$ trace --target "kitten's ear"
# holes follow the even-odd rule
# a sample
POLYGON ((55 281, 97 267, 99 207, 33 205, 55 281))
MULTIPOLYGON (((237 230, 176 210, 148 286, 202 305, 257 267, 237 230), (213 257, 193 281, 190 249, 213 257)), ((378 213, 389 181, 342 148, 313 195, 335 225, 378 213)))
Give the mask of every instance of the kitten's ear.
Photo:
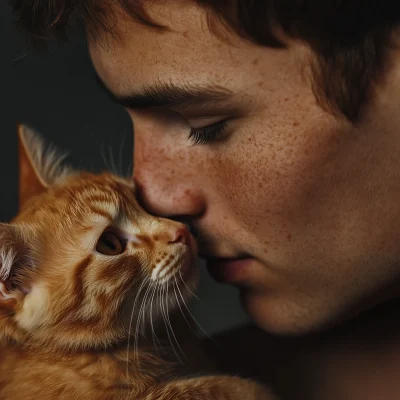
POLYGON ((19 281, 18 275, 23 268, 27 268, 31 264, 28 250, 23 238, 20 230, 16 225, 8 224, 0 224, 0 316, 6 314, 12 313, 24 297, 27 288, 22 288, 22 282, 19 281))
POLYGON ((56 151, 52 149, 46 151, 44 142, 38 133, 25 125, 20 124, 18 127, 19 165, 19 208, 21 209, 26 202, 34 196, 44 193, 60 174, 60 164, 65 156, 58 155, 56 151))

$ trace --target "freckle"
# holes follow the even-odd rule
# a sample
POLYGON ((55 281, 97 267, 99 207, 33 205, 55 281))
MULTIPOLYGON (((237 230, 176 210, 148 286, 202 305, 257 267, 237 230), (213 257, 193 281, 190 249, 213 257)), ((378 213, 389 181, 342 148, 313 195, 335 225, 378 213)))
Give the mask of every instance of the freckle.
POLYGON ((260 81, 258 84, 258 88, 259 86, 260 88, 264 86, 264 82, 260 81))
POLYGON ((284 101, 287 102, 288 100, 288 98, 284 98, 284 101))
POLYGON ((293 236, 289 233, 287 236, 287 238, 290 242, 292 238, 292 237, 293 236))
POLYGON ((264 241, 264 244, 268 246, 269 246, 270 243, 268 241, 264 241))
POLYGON ((256 221, 255 224, 256 226, 260 226, 260 222, 256 221))
POLYGON ((224 220, 227 220, 228 218, 225 214, 223 217, 224 220))
POLYGON ((254 59, 252 62, 253 65, 257 65, 259 62, 259 60, 258 59, 254 59))
POLYGON ((258 186, 261 190, 263 187, 262 183, 259 183, 258 186))
POLYGON ((294 127, 299 126, 299 121, 298 123, 297 121, 293 123, 293 125, 294 127))

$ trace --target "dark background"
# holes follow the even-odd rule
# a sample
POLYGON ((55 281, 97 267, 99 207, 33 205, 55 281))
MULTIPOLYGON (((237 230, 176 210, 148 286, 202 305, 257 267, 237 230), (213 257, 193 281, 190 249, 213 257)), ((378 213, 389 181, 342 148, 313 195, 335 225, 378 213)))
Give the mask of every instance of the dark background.
MULTIPOLYGON (((3 1, 0 5, 0 46, 2 57, 0 61, 0 127, 1 131, 0 158, 1 183, 0 188, 0 221, 7 222, 13 217, 17 209, 17 172, 16 121, 26 123, 37 129, 47 141, 70 153, 68 160, 71 164, 82 168, 103 169, 112 164, 112 159, 120 171, 126 173, 132 165, 132 125, 125 111, 119 106, 112 103, 96 82, 87 53, 84 38, 77 35, 70 38, 67 45, 51 44, 48 50, 39 52, 26 48, 23 36, 16 31, 10 7, 3 1)), ((242 323, 246 318, 238 300, 238 292, 233 288, 218 284, 211 280, 201 264, 202 277, 198 301, 193 302, 193 311, 201 326, 210 334, 242 323)))

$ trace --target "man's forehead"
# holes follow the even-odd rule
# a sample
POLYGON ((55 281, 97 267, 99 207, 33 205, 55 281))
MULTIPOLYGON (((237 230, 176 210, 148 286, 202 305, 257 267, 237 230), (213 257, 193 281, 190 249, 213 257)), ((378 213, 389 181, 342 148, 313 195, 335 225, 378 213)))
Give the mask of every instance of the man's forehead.
MULTIPOLYGON (((213 13, 198 2, 194 0, 177 0, 173 2, 169 2, 158 0, 146 1, 140 0, 135 2, 136 6, 132 6, 134 12, 128 10, 123 6, 121 1, 116 1, 111 4, 107 4, 106 11, 104 12, 107 22, 102 25, 107 28, 96 32, 96 43, 98 37, 102 39, 107 38, 117 39, 120 45, 129 45, 132 38, 132 32, 140 41, 149 36, 153 39, 161 36, 165 33, 177 33, 186 36, 198 28, 202 29, 205 35, 209 29, 209 22, 214 20, 213 13)), ((219 21, 219 17, 214 19, 219 21)))
POLYGON ((280 61, 283 55, 276 50, 272 55, 263 48, 236 35, 236 36, 222 38, 209 29, 207 22, 207 12, 203 9, 193 10, 193 1, 189 10, 170 8, 171 22, 175 15, 179 14, 179 22, 170 30, 161 31, 132 20, 128 15, 119 21, 117 36, 109 35, 105 45, 99 44, 90 46, 90 51, 94 66, 103 84, 116 96, 122 98, 121 104, 145 104, 149 100, 163 103, 168 96, 168 104, 178 101, 185 105, 195 98, 207 98, 211 101, 228 92, 237 92, 239 88, 250 81, 264 79, 268 75, 272 77, 282 72, 286 60, 280 61), (183 91, 186 97, 182 100, 183 91))
MULTIPOLYGON (((211 32, 204 27, 187 25, 188 33, 182 25, 182 30, 157 31, 137 22, 127 22, 125 30, 115 36, 109 35, 105 44, 97 43, 90 45, 90 53, 97 73, 108 89, 121 96, 127 94, 125 91, 127 87, 132 91, 139 92, 155 86, 155 82, 161 82, 161 86, 171 85, 185 87, 196 81, 196 86, 201 86, 206 82, 223 80, 230 65, 240 63, 234 60, 234 56, 228 44, 224 43, 211 32)), ((220 86, 224 86, 222 81, 220 86)))

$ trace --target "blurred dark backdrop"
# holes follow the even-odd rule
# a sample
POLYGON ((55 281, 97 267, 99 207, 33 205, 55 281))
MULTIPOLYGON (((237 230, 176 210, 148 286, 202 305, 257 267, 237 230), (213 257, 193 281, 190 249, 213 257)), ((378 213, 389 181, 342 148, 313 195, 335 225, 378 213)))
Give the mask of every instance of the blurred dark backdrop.
MULTIPOLYGON (((3 1, 0 5, 0 47, 2 54, 0 61, 0 125, 1 133, 0 156, 1 183, 0 188, 0 221, 5 222, 12 218, 17 209, 17 174, 16 121, 26 123, 40 131, 45 138, 63 150, 67 150, 70 154, 68 161, 72 164, 81 168, 104 169, 113 161, 121 171, 128 171, 132 163, 132 125, 127 115, 122 108, 112 103, 96 82, 86 50, 84 38, 78 36, 71 38, 67 45, 59 46, 53 43, 46 51, 39 52, 26 48, 23 36, 17 32, 13 24, 13 17, 10 7, 3 1)), ((238 300, 238 292, 233 288, 218 284, 211 280, 201 264, 202 277, 199 298, 193 304, 193 311, 201 326, 210 334, 243 323, 246 318, 238 300)))

